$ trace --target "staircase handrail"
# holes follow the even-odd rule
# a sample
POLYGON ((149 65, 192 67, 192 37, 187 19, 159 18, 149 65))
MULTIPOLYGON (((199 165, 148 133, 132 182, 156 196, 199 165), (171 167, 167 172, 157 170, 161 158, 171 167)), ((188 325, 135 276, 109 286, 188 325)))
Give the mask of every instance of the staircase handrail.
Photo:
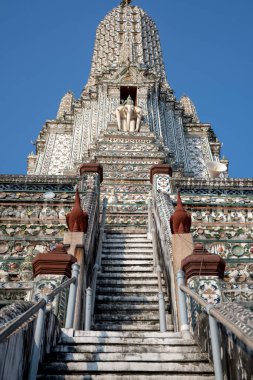
MULTIPOLYGON (((162 265, 162 271, 165 275, 165 278, 171 300, 171 304, 172 308, 171 312, 173 316, 174 329, 178 330, 178 320, 176 310, 176 294, 174 282, 174 273, 172 264, 169 259, 170 255, 168 244, 163 230, 163 226, 157 209, 157 201, 153 192, 152 199, 152 204, 150 204, 150 219, 149 223, 152 222, 156 231, 156 235, 157 237, 159 232, 161 243, 161 250, 162 250, 161 254, 162 262, 159 263, 162 265), (165 257, 165 250, 169 251, 167 257, 165 257)), ((158 250, 157 253, 158 256, 158 250)))
POLYGON ((80 268, 79 264, 76 263, 72 265, 72 277, 60 285, 50 293, 42 297, 43 298, 17 318, 6 327, 0 332, 0 343, 4 342, 8 338, 15 332, 18 332, 21 326, 25 323, 31 322, 30 319, 38 313, 37 318, 36 326, 34 334, 32 350, 30 364, 28 380, 32 380, 36 379, 40 357, 42 334, 44 323, 46 309, 46 305, 50 302, 62 291, 70 287, 66 317, 65 328, 69 328, 73 327, 74 316, 75 308, 76 294, 78 281, 78 277, 80 268))
POLYGON ((225 327, 227 328, 236 336, 248 347, 253 351, 253 339, 248 336, 241 331, 238 327, 220 313, 215 307, 215 305, 211 305, 207 303, 197 294, 186 286, 184 285, 180 285, 180 289, 186 294, 196 301, 198 304, 204 307, 208 314, 215 318, 215 319, 225 327))
POLYGON ((162 275, 161 277, 162 272, 160 264, 160 259, 158 254, 157 243, 157 231, 154 225, 153 215, 152 210, 152 202, 150 198, 148 200, 148 238, 152 240, 153 252, 153 263, 154 269, 157 275, 158 285, 158 290, 159 310, 160 332, 165 332, 167 331, 166 322, 166 316, 165 305, 164 294, 162 284, 162 275))
POLYGON ((102 246, 103 242, 104 232, 106 218, 107 204, 107 199, 106 196, 103 200, 103 205, 101 221, 100 225, 99 240, 95 264, 93 268, 93 274, 91 284, 91 286, 87 288, 86 293, 86 302, 85 325, 85 330, 87 331, 91 329, 92 319, 93 313, 94 315, 95 300, 97 281, 97 277, 99 269, 100 271, 101 265, 102 246))
POLYGON ((204 308, 208 315, 211 342, 213 358, 214 369, 215 375, 215 380, 223 380, 223 372, 219 337, 218 322, 229 330, 241 341, 250 349, 253 351, 253 339, 252 339, 241 331, 238 327, 229 320, 222 315, 217 309, 217 305, 213 304, 209 304, 201 297, 192 290, 185 286, 185 277, 184 272, 181 270, 177 272, 178 294, 179 306, 180 320, 182 335, 185 331, 189 332, 188 314, 187 309, 186 294, 190 297, 200 305, 204 308))
POLYGON ((89 213, 89 222, 87 234, 85 243, 86 259, 87 270, 89 270, 90 264, 90 262, 92 266, 92 261, 94 245, 94 240, 96 236, 97 230, 96 226, 97 226, 98 221, 96 219, 97 211, 99 215, 99 209, 98 211, 99 205, 99 195, 95 193, 95 202, 92 203, 91 209, 89 213))

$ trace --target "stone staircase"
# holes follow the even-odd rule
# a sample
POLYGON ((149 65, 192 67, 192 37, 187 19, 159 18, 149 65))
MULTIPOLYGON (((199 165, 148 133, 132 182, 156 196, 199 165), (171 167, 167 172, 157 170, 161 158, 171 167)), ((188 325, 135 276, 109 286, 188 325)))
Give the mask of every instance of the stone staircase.
MULTIPOLYGON (((95 324, 94 329, 99 330, 124 331, 159 331, 158 287, 157 275, 154 271, 153 264, 153 253, 152 242, 147 239, 147 234, 141 233, 111 233, 107 232, 107 239, 103 242, 102 261, 102 271, 98 277, 95 314, 95 324)), ((168 329, 173 330, 170 317, 168 329)), ((166 293, 165 285, 164 292, 166 293)))
MULTIPOLYGON (((159 317, 157 276, 153 269, 153 263, 152 242, 147 239, 146 234, 129 232, 124 232, 108 231, 103 245, 102 262, 102 270, 98 278, 93 331, 84 331, 62 330, 61 339, 40 367, 38 379, 65 380, 79 380, 98 379, 103 380, 124 379, 135 380, 154 379, 193 380, 214 379, 213 368, 208 359, 207 355, 201 352, 194 340, 184 340, 179 332, 174 332, 170 316, 168 312, 167 325, 168 333, 159 333, 159 317)), ((169 301, 166 297, 167 310, 169 310, 169 301)))

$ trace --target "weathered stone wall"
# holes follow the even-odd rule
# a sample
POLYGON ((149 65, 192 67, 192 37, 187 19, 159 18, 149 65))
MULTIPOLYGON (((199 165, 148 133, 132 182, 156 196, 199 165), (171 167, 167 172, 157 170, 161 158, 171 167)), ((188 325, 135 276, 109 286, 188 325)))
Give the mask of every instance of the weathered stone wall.
MULTIPOLYGON (((253 352, 241 341, 223 325, 219 323, 218 325, 219 329, 219 334, 221 353, 224 380, 251 380, 253 373, 253 352)), ((212 359, 212 349, 209 328, 208 315, 195 302, 191 302, 191 307, 190 320, 191 330, 195 339, 203 351, 208 353, 212 359)), ((245 314, 249 313, 245 309, 245 314)))
MULTIPOLYGON (((36 323, 36 319, 33 320, 0 344, 0 379, 20 380, 27 379, 29 367, 32 345, 34 332, 36 323)), ((56 344, 60 334, 60 329, 57 318, 52 312, 47 312, 46 315, 44 327, 44 337, 41 355, 41 359, 45 354, 50 352, 50 348, 56 344)), ((12 305, 2 309, 0 316, 0 321, 5 323, 15 317, 19 315, 30 307, 31 307, 30 303, 24 303, 23 307, 18 307, 12 305), (15 308, 16 310, 16 316, 15 313, 15 308)))
MULTIPOLYGON (((0 306, 5 306, 19 300, 26 301, 31 301, 33 297, 34 286, 32 266, 32 260, 38 254, 51 251, 57 243, 62 243, 64 234, 67 230, 65 216, 71 209, 73 205, 76 185, 78 185, 81 196, 82 208, 88 211, 90 225, 86 240, 97 222, 99 210, 96 210, 96 218, 93 224, 94 205, 99 196, 100 188, 98 174, 87 173, 80 176, 65 177, 47 176, 0 176, 0 292, 0 306)), ((95 243, 93 238, 91 244, 95 243)))

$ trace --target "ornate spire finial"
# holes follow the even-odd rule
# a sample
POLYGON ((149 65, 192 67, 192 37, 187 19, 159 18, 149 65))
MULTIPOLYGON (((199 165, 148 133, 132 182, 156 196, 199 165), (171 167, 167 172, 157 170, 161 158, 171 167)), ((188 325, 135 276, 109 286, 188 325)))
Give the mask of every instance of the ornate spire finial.
POLYGON ((191 224, 191 216, 184 208, 181 200, 180 193, 179 191, 178 193, 178 197, 176 209, 173 215, 171 216, 170 221, 170 225, 172 234, 181 234, 188 233, 190 232, 191 224))
POLYGON ((131 4, 132 0, 122 0, 121 4, 119 5, 123 6, 127 6, 131 4))
POLYGON ((88 214, 82 210, 81 205, 80 197, 78 189, 76 189, 75 200, 74 206, 71 212, 66 215, 66 219, 69 231, 72 232, 81 232, 86 233, 88 228, 88 214))

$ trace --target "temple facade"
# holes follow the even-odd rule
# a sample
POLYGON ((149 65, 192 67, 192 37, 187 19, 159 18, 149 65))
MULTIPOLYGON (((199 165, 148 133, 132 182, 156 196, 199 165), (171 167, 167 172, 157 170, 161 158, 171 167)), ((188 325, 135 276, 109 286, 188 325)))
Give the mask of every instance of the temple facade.
MULTIPOLYGON (((46 121, 36 141, 36 152, 29 153, 27 175, 0 175, 0 307, 17 302, 26 303, 37 300, 65 281, 68 272, 50 273, 50 264, 41 264, 39 255, 52 252, 56 246, 61 255, 70 254, 76 256, 66 222, 66 215, 72 208, 77 187, 80 194, 77 204, 88 212, 89 219, 87 231, 73 231, 85 234, 76 247, 83 246, 86 255, 80 266, 84 265, 83 293, 91 284, 99 237, 99 215, 102 211, 103 198, 107 199, 105 234, 108 240, 103 244, 103 254, 120 254, 122 247, 130 252, 130 271, 141 273, 139 256, 151 250, 143 235, 155 245, 163 275, 168 313, 175 332, 181 329, 175 281, 176 272, 181 269, 181 259, 193 254, 182 266, 185 270, 189 288, 197 292, 206 302, 214 304, 242 303, 248 313, 253 297, 253 179, 229 178, 228 159, 221 158, 221 145, 211 125, 200 120, 194 103, 186 94, 177 99, 166 75, 158 30, 153 20, 144 10, 128 1, 123 2, 108 13, 98 26, 89 78, 78 99, 70 91, 63 96, 55 119, 46 121), (59 250, 58 243, 63 244, 68 251, 59 250), (113 239, 120 244, 113 252, 113 239)), ((110 279, 99 282, 94 330, 131 330, 127 314, 121 320, 103 321, 103 314, 110 314, 114 307, 108 310, 101 300, 104 296, 103 289, 110 279)), ((63 326, 67 302, 63 297, 54 304, 55 312, 63 326)), ((84 330, 85 294, 80 296, 79 330, 84 330)), ((243 316, 243 309, 235 316, 224 309, 224 314, 232 320, 243 316)), ((155 331, 160 328, 149 322, 140 330, 155 331)), ((105 264, 105 273, 113 258, 107 257, 105 264)), ((203 378, 212 378, 210 367, 203 378)), ((196 319, 191 330, 196 331, 196 319)), ((115 270, 109 271, 116 278, 115 270)), ((139 283, 134 277, 130 282, 139 283)), ((122 258, 114 256, 118 263, 122 258)), ((121 268, 128 264, 120 263, 121 268)))

